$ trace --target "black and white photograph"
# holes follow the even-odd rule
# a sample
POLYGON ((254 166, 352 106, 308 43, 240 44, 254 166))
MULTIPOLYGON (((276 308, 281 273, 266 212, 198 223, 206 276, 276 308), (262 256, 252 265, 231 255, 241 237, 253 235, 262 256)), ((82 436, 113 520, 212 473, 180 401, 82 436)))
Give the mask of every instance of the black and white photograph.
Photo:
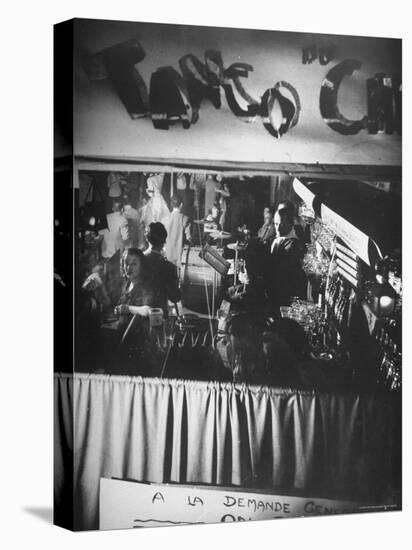
POLYGON ((75 18, 54 26, 54 523, 74 531, 123 529, 402 511, 402 42, 400 38, 219 27, 138 22, 75 18))

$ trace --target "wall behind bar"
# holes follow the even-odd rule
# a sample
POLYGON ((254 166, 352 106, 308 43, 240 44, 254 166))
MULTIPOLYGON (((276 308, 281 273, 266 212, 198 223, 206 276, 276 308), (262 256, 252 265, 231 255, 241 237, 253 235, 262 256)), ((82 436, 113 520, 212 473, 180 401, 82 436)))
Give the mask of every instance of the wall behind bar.
POLYGON ((400 41, 392 39, 317 35, 264 31, 85 20, 75 20, 76 61, 75 136, 75 154, 104 157, 133 158, 151 157, 164 158, 206 159, 239 161, 293 163, 401 165, 401 137, 396 134, 369 135, 365 129, 353 136, 344 136, 329 128, 320 116, 319 97, 322 82, 329 70, 343 60, 353 58, 363 63, 359 70, 344 78, 338 94, 339 109, 348 119, 360 119, 367 114, 366 91, 366 80, 379 72, 391 74, 401 68, 400 41), (149 117, 144 119, 132 120, 108 80, 90 81, 83 68, 82 61, 84 52, 92 54, 132 38, 137 38, 146 52, 146 57, 136 66, 149 89, 151 75, 157 68, 169 65, 179 70, 178 59, 191 52, 203 61, 206 49, 216 49, 222 53, 224 68, 236 62, 250 63, 254 69, 242 83, 250 95, 258 99, 278 81, 285 80, 294 86, 299 93, 302 109, 298 124, 279 139, 274 138, 265 129, 259 116, 253 123, 245 123, 234 115, 229 108, 222 89, 222 106, 218 110, 206 99, 201 105, 199 121, 186 131, 180 123, 168 130, 155 130, 149 117), (312 43, 321 44, 326 38, 336 46, 336 58, 326 65, 321 65, 318 59, 307 65, 302 65, 302 47, 312 43))

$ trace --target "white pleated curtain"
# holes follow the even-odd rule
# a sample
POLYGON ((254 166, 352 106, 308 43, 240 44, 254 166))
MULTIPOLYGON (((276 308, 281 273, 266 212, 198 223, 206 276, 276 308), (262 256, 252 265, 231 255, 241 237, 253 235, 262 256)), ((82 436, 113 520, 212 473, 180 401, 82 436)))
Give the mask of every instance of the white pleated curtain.
POLYGON ((108 477, 153 482, 201 483, 271 490, 302 490, 313 496, 344 497, 370 497, 388 477, 389 462, 385 453, 385 408, 371 395, 336 395, 240 385, 80 374, 76 375, 55 374, 55 507, 61 507, 70 490, 74 491, 74 523, 77 530, 98 528, 99 478, 108 477))

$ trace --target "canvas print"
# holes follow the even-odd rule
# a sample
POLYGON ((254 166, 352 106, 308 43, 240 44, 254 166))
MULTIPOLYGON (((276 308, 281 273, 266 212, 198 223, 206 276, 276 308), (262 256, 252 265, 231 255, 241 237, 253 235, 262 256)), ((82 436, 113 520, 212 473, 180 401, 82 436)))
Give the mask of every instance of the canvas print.
POLYGON ((118 21, 75 19, 54 26, 55 159, 54 192, 54 302, 55 306, 54 417, 55 524, 77 531, 152 527, 402 510, 401 447, 402 417, 402 41, 397 39, 118 21))

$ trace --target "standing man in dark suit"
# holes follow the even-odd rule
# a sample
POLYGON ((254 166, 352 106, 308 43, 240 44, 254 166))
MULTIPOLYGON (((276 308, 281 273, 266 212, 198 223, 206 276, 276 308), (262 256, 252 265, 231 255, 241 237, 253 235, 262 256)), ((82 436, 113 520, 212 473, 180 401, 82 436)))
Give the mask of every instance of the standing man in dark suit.
POLYGON ((306 278, 302 268, 302 262, 304 251, 302 244, 298 238, 294 228, 293 217, 289 210, 275 212, 274 224, 276 232, 276 237, 273 241, 270 248, 270 261, 267 286, 270 299, 274 308, 283 305, 288 305, 294 296, 304 297, 306 289, 306 278))
POLYGON ((277 212, 281 213, 288 212, 292 219, 294 224, 293 226, 297 237, 303 245, 310 242, 310 235, 305 234, 304 228, 299 224, 295 222, 295 206, 290 200, 286 200, 279 203, 277 208, 277 212))
POLYGON ((151 281, 154 291, 154 302, 153 307, 159 307, 163 309, 164 315, 166 318, 168 314, 168 302, 177 303, 181 298, 181 293, 178 284, 177 267, 166 259, 163 252, 167 237, 167 231, 161 222, 152 222, 149 225, 146 237, 149 243, 149 247, 144 253, 147 260, 151 277, 151 281))

